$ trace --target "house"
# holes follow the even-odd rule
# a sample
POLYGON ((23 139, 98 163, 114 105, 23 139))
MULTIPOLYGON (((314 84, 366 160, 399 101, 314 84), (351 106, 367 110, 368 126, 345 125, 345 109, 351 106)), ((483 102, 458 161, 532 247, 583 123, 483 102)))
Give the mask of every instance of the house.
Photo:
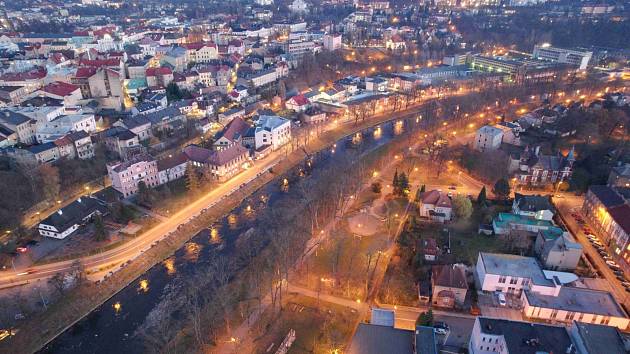
POLYGON ((451 199, 443 192, 436 190, 432 190, 427 192, 421 193, 419 203, 419 213, 421 217, 424 217, 434 221, 443 223, 452 219, 452 206, 451 199))
POLYGON ((93 158, 95 154, 94 145, 91 136, 82 130, 80 131, 72 132, 65 136, 72 144, 74 152, 74 156, 80 159, 89 159, 93 158))
POLYGON ((42 164, 55 161, 61 157, 58 147, 52 141, 46 143, 37 145, 33 145, 25 149, 33 155, 38 164, 42 164))
POLYGON ((516 172, 517 183, 521 184, 538 186, 559 183, 569 180, 572 174, 572 168, 575 161, 575 152, 572 148, 565 157, 559 153, 555 155, 541 155, 538 147, 531 149, 528 146, 520 156, 519 163, 519 171, 516 172))
POLYGON ((196 167, 203 168, 210 173, 213 177, 219 181, 225 181, 237 174, 250 163, 249 152, 246 148, 238 144, 234 144, 219 150, 210 150, 194 145, 189 145, 184 148, 183 152, 192 165, 196 167))
POLYGON ((523 308, 522 312, 525 317, 537 320, 570 323, 574 321, 598 324, 610 326, 625 330, 630 322, 629 317, 610 292, 584 288, 561 286, 557 294, 544 294, 529 290, 524 290, 521 296, 523 308))
POLYGON ((186 115, 181 112, 177 107, 171 106, 146 114, 138 115, 141 117, 143 117, 151 123, 151 127, 153 131, 159 131, 171 129, 176 129, 184 126, 181 124, 187 120, 186 115))
POLYGON ((243 118, 245 115, 245 109, 240 107, 235 107, 219 114, 218 116, 218 120, 220 124, 226 125, 234 119, 238 117, 239 118, 243 118))
POLYGON ((71 203, 55 212, 39 223, 38 230, 41 236, 50 237, 58 239, 64 239, 75 231, 81 226, 89 222, 94 214, 104 215, 108 213, 108 207, 101 201, 92 197, 83 196, 71 203))
POLYGON ((530 217, 517 214, 505 213, 499 213, 493 220, 492 224, 495 235, 507 235, 515 231, 524 231, 534 233, 536 233, 541 230, 545 230, 556 227, 552 221, 530 217))
POLYGON ((150 101, 143 101, 131 108, 132 117, 133 116, 135 116, 139 114, 146 114, 154 112, 161 108, 158 104, 150 101))
POLYGON ((419 240, 417 250, 423 256, 426 261, 432 262, 437 260, 439 253, 439 248, 437 245, 437 241, 433 238, 424 238, 419 240))
POLYGON ((173 75, 173 71, 169 67, 165 66, 163 67, 151 67, 146 70, 145 74, 148 86, 151 87, 167 87, 174 79, 173 75))
POLYGON ((135 195, 138 190, 138 184, 143 181, 149 188, 159 186, 159 181, 157 165, 157 161, 151 156, 147 154, 139 154, 126 161, 122 162, 115 162, 107 164, 108 175, 112 183, 112 187, 121 193, 126 198, 135 195))
POLYGON ((112 125, 118 127, 123 127, 127 129, 137 135, 139 141, 143 141, 148 139, 152 137, 151 130, 151 121, 149 121, 145 115, 135 115, 137 116, 123 118, 112 125))
POLYGON ((255 125, 255 148, 258 149, 264 146, 271 146, 272 150, 276 150, 278 149, 290 141, 291 137, 291 124, 290 120, 277 116, 265 116, 263 115, 258 118, 255 125))
MULTIPOLYGON (((224 129, 215 136, 215 141, 213 144, 214 147, 219 150, 225 148, 234 144, 241 144, 244 134, 252 127, 241 118, 237 117, 227 124, 224 129)), ((241 145, 246 146, 245 143, 241 145)))
POLYGON ((108 150, 116 153, 123 159, 127 158, 130 154, 137 151, 141 148, 140 141, 137 135, 128 129, 123 127, 115 126, 104 131, 100 134, 108 150))
POLYGON ((540 261, 546 269, 557 270, 575 270, 580 259, 583 251, 581 244, 574 239, 569 233, 559 228, 552 228, 539 231, 534 246, 534 250, 540 261))
POLYGON ((464 265, 437 265, 432 267, 432 275, 431 279, 432 291, 432 305, 445 308, 463 307, 468 287, 464 265))
POLYGON ((474 148, 480 152, 497 150, 500 146, 503 138, 503 130, 493 126, 486 125, 477 130, 474 141, 474 148))
POLYGON ((515 197, 513 202, 512 209, 513 214, 529 217, 539 220, 543 220, 552 221, 554 214, 554 209, 550 201, 549 196, 533 195, 524 195, 519 193, 515 193, 515 197))
POLYGON ((360 323, 355 332, 347 351, 348 354, 381 354, 385 353, 398 354, 413 354, 414 332, 409 330, 397 329, 392 326, 385 326, 373 324, 360 323))
POLYGON ((28 87, 22 86, 0 86, 0 103, 4 102, 8 104, 18 104, 31 92, 28 87))
POLYGON ((79 101, 83 99, 80 87, 69 83, 59 81, 55 81, 47 85, 40 89, 37 93, 42 96, 49 97, 55 99, 63 100, 66 106, 74 106, 78 105, 79 101))
POLYGON ((554 281, 547 278, 535 258, 515 255, 480 252, 474 272, 474 276, 477 287, 477 289, 486 292, 505 292, 509 294, 520 294, 523 290, 528 289, 544 294, 554 294, 558 292, 559 288, 554 281))
POLYGON ((96 132, 96 123, 94 114, 65 114, 57 117, 49 121, 39 122, 36 126, 35 132, 37 141, 41 143, 53 141, 71 132, 84 131, 88 133, 96 132))
POLYGON ((305 123, 310 124, 318 124, 325 123, 327 119, 327 113, 320 109, 316 107, 312 107, 303 112, 303 118, 305 123))
POLYGON ((12 110, 2 110, 0 113, 0 125, 4 126, 17 134, 17 142, 27 145, 33 144, 36 142, 35 127, 35 121, 26 115, 12 110))
POLYGON ((183 153, 179 153, 173 156, 169 155, 167 158, 161 159, 157 161, 158 179, 158 184, 161 185, 175 180, 184 177, 186 173, 186 169, 188 165, 188 160, 187 156, 183 153))
POLYGON ((296 112, 303 112, 307 110, 307 109, 311 107, 311 103, 308 98, 306 98, 303 94, 299 94, 292 97, 286 101, 285 105, 287 109, 290 109, 295 111, 296 112))
POLYGON ((614 187, 630 187, 630 163, 625 163, 625 164, 618 166, 612 168, 608 181, 608 185, 614 187))
POLYGON ((495 318, 481 317, 475 319, 468 347, 468 354, 491 354, 500 353, 504 354, 515 353, 522 354, 549 353, 575 353, 572 341, 565 327, 495 318))

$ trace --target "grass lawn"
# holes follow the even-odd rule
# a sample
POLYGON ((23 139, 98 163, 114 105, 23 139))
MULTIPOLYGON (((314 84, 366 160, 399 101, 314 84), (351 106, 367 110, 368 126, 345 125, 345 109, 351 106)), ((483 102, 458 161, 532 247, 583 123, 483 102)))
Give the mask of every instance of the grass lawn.
POLYGON ((356 311, 345 307, 323 302, 318 303, 316 299, 290 293, 286 298, 283 312, 273 315, 266 313, 263 319, 266 324, 257 335, 255 353, 266 353, 268 348, 272 348, 269 352, 274 353, 292 328, 296 333, 296 338, 288 353, 331 353, 333 349, 341 349, 349 341, 352 330, 358 318, 356 311))

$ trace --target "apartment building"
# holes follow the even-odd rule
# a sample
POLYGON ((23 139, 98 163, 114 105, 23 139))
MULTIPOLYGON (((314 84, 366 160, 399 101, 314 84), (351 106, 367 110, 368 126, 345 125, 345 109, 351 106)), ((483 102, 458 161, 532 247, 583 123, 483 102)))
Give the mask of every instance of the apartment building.
POLYGON ((157 162, 154 158, 147 154, 139 154, 124 162, 115 162, 107 165, 108 175, 112 183, 112 187, 121 193, 126 198, 136 194, 138 190, 138 184, 142 181, 149 187, 154 187, 159 185, 157 162))

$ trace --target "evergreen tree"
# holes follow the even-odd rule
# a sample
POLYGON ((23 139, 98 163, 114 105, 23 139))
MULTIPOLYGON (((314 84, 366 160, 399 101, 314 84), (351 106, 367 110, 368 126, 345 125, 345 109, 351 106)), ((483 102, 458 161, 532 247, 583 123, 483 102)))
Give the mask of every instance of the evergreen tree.
POLYGON ((423 326, 432 326, 433 324, 433 316, 432 309, 430 309, 426 312, 422 312, 417 319, 416 324, 416 325, 423 326))
POLYGON ((398 195, 399 185, 399 178, 397 170, 396 170, 394 175, 392 183, 393 193, 394 195, 398 195))
POLYGON ((424 183, 421 187, 421 188, 420 192, 423 193, 426 191, 426 186, 424 183))
POLYGON ((506 200, 509 198, 510 192, 510 187, 509 182, 504 178, 500 178, 495 184, 493 190, 493 192, 498 199, 501 200, 506 200))
POLYGON ((98 214, 98 213, 94 215, 94 227, 95 233, 94 231, 94 236, 97 241, 102 241, 106 239, 107 237, 107 233, 104 226, 103 220, 100 214, 98 214))
POLYGON ((486 189, 485 184, 478 195, 477 200, 477 204, 481 205, 485 203, 487 199, 486 193, 486 189))
POLYGON ((192 164, 188 164, 186 171, 186 185, 188 190, 191 191, 196 191, 198 190, 200 186, 200 182, 199 177, 194 167, 192 164))
POLYGON ((407 176, 403 171, 399 177, 399 195, 403 196, 409 188, 409 181, 407 176))

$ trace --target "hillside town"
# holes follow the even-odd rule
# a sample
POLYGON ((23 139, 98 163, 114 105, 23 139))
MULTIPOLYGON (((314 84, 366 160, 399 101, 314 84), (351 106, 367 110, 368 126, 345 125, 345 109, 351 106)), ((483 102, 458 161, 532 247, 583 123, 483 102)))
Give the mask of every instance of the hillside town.
POLYGON ((348 353, 355 354, 520 353, 613 354, 630 352, 630 42, 630 9, 625 2, 498 0, 431 1, 357 0, 260 0, 237 2, 84 0, 80 1, 0 1, 0 304, 0 353, 174 353, 348 353))

